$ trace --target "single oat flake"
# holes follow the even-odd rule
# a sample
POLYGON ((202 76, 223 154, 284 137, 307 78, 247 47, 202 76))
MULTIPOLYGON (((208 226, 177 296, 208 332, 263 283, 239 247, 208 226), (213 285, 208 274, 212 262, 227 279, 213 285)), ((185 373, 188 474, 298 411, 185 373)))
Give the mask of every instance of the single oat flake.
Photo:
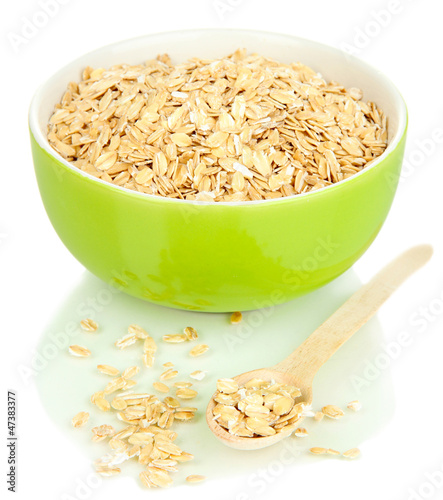
POLYGON ((338 419, 344 416, 344 412, 338 406, 334 405, 327 405, 322 408, 322 413, 326 416, 333 419, 338 419))
POLYGON ((198 334, 195 328, 191 327, 187 327, 184 329, 184 333, 189 341, 196 340, 198 339, 198 334))
POLYGON ((189 354, 193 357, 201 356, 209 350, 209 346, 205 344, 199 344, 190 350, 189 354))
POLYGON ((200 381, 204 379, 206 375, 206 371, 198 370, 193 371, 195 372, 190 373, 190 377, 196 380, 198 380, 200 381))
POLYGON ((106 398, 105 395, 105 391, 98 391, 91 396, 91 402, 97 406, 100 410, 106 412, 110 410, 111 406, 109 402, 106 398))
POLYGON ((158 391, 164 393, 165 393, 169 392, 169 388, 166 384, 157 381, 153 383, 153 387, 158 391))
POLYGON ((308 431, 304 428, 297 428, 294 432, 294 436, 299 437, 308 437, 308 431))
POLYGON ((357 448, 353 448, 348 450, 343 453, 343 457, 347 458, 348 459, 355 459, 359 457, 360 455, 360 450, 357 448))
POLYGON ((182 334, 178 334, 164 335, 162 338, 164 342, 171 343, 179 343, 186 342, 188 339, 185 333, 182 334))
POLYGON ((103 364, 98 364, 97 367, 98 371, 104 374, 111 376, 116 376, 120 374, 120 371, 116 368, 109 365, 103 364))
POLYGON ((80 325, 83 330, 89 332, 93 332, 97 331, 98 328, 98 324, 94 321, 93 320, 88 318, 89 319, 85 319, 80 322, 80 325))
POLYGON ((330 448, 328 449, 327 450, 327 454, 335 456, 339 456, 340 454, 340 452, 336 450, 330 448))
POLYGON ((129 333, 119 339, 115 342, 115 346, 120 349, 123 349, 129 346, 134 344, 136 342, 138 338, 136 333, 129 333))
POLYGON ((230 322, 233 324, 237 324, 241 322, 242 320, 242 313, 238 311, 233 313, 232 314, 230 318, 230 322))
POLYGON ((186 388, 178 388, 176 391, 176 396, 181 399, 191 399, 195 398, 198 394, 198 392, 192 389, 186 388))
POLYGON ((315 455, 320 455, 327 454, 328 450, 328 449, 320 447, 312 447, 311 449, 310 447, 310 452, 315 455))
POLYGON ((171 368, 169 368, 161 374, 159 378, 160 378, 161 381, 169 380, 176 377, 178 375, 178 371, 171 368))
POLYGON ((315 421, 320 422, 324 418, 325 414, 321 411, 316 411, 313 417, 315 421))
POLYGON ((181 388, 188 388, 192 386, 193 384, 191 382, 183 381, 177 381, 179 382, 174 382, 174 387, 181 388))
POLYGON ((135 334, 138 339, 146 339, 148 335, 148 333, 140 326, 136 324, 131 324, 128 328, 128 334, 133 335, 135 334))
POLYGON ((122 374, 122 378, 128 380, 126 379, 130 379, 136 375, 139 371, 140 370, 138 366, 130 366, 132 367, 128 367, 122 374))
POLYGON ((202 482, 206 480, 206 477, 202 475, 190 475, 186 477, 186 481, 190 483, 197 483, 202 482))
POLYGON ((82 411, 78 413, 72 418, 72 426, 76 428, 84 426, 87 422, 89 418, 89 413, 84 411, 82 411))
POLYGON ((362 408, 362 405, 360 401, 356 400, 354 400, 347 404, 347 408, 357 412, 358 411, 362 408))
POLYGON ((87 357, 91 355, 91 351, 85 347, 78 345, 71 345, 68 350, 71 355, 79 357, 87 357))

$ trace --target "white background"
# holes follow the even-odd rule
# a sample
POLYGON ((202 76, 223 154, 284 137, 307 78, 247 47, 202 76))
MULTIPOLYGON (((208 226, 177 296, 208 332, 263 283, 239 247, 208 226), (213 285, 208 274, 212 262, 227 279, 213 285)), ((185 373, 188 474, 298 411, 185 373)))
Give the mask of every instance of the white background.
MULTIPOLYGON (((338 47, 346 47, 387 74, 400 89, 409 107, 410 125, 405 168, 393 208, 376 241, 353 269, 364 282, 389 259, 415 243, 429 242, 436 250, 432 262, 395 295, 378 316, 388 340, 395 340, 402 330, 414 337, 414 343, 391 363, 396 409, 392 420, 376 435, 362 445, 363 457, 352 463, 324 459, 301 469, 292 464, 269 483, 265 496, 352 499, 392 499, 443 498, 443 455, 442 396, 443 364, 440 358, 443 352, 442 317, 443 310, 442 233, 442 174, 443 145, 432 143, 432 134, 443 127, 441 47, 442 49, 441 6, 437 0, 364 1, 344 0, 291 1, 275 0, 179 0, 159 1, 139 0, 61 1, 57 12, 27 40, 17 41, 23 28, 42 8, 39 1, 4 2, 0 16, 2 38, 1 121, 2 155, 0 241, 1 290, 2 378, 0 433, 2 455, 6 456, 6 389, 15 389, 18 394, 19 473, 17 498, 30 499, 37 493, 46 498, 81 498, 64 496, 59 492, 72 492, 76 479, 89 473, 85 455, 56 428, 45 412, 33 384, 25 384, 16 367, 29 360, 41 334, 51 317, 85 272, 59 240, 45 214, 34 177, 27 128, 27 108, 35 88, 61 66, 88 51, 111 42, 148 33, 187 28, 234 27, 277 31, 309 38, 338 47), (427 315, 419 325, 416 319, 427 315)), ((180 490, 180 498, 236 498, 231 477, 180 490)), ((152 493, 136 489, 129 478, 117 478, 91 491, 90 498, 122 498, 130 492, 133 499, 152 493)), ((169 490, 160 496, 174 499, 178 490, 169 490)), ((6 491, 6 480, 3 474, 0 489, 6 491)))

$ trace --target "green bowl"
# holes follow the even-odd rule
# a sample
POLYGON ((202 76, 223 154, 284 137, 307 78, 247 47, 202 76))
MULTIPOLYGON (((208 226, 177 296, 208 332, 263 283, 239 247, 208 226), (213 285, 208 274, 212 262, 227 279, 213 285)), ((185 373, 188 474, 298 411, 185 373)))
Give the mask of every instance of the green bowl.
POLYGON ((83 56, 62 69, 48 80, 37 92, 32 101, 29 118, 34 164, 42 200, 54 228, 68 249, 86 268, 105 281, 132 295, 169 307, 214 312, 255 309, 284 302, 322 286, 343 273, 364 253, 378 233, 389 211, 398 182, 404 150, 407 125, 407 111, 403 99, 393 84, 381 73, 364 62, 337 49, 292 36, 255 31, 222 29, 184 31, 150 35, 110 45, 83 56), (333 79, 349 87, 358 87, 363 90, 365 99, 375 101, 389 117, 389 146, 383 155, 367 168, 345 181, 311 193, 279 199, 252 202, 212 203, 169 199, 139 193, 104 182, 75 168, 49 146, 46 136, 47 124, 54 106, 60 99, 69 81, 79 79, 81 70, 87 65, 107 67, 119 63, 135 64, 167 51, 176 62, 192 57, 212 58, 226 55, 241 47, 284 62, 301 61, 319 71, 327 79, 333 79))

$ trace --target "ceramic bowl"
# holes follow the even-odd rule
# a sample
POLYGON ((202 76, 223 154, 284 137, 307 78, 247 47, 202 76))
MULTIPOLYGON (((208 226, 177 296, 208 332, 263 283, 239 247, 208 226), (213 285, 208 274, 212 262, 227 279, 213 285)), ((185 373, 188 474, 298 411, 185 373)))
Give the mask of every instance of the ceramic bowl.
POLYGON ((113 44, 82 56, 56 73, 35 94, 30 109, 29 121, 35 170, 42 199, 48 215, 58 235, 73 255, 95 275, 130 294, 165 306, 194 310, 218 312, 255 309, 280 303, 311 291, 331 281, 350 267, 366 250, 379 232, 393 201, 402 163, 407 125, 407 111, 403 99, 394 85, 381 73, 364 62, 337 49, 292 36, 254 31, 221 29, 184 31, 150 35, 113 44), (87 66, 106 67, 121 63, 136 64, 162 53, 169 53, 175 63, 191 57, 213 58, 225 56, 240 47, 286 63, 300 61, 316 69, 328 80, 333 79, 348 87, 360 87, 366 100, 375 101, 389 117, 389 144, 384 154, 361 172, 342 182, 310 193, 279 199, 250 202, 212 203, 170 199, 139 193, 107 183, 77 169, 51 148, 46 137, 48 119, 70 80, 79 80, 82 69, 87 66))

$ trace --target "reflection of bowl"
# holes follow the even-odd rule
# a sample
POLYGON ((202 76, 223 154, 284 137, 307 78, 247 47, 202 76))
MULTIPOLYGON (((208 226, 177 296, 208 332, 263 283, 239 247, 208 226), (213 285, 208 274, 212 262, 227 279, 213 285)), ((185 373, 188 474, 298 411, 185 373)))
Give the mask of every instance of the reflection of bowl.
POLYGON ((341 274, 355 262, 369 246, 382 226, 393 199, 401 167, 407 124, 406 107, 399 93, 390 81, 367 64, 336 49, 291 36, 243 30, 194 30, 152 35, 118 43, 95 51, 76 60, 58 72, 38 90, 31 104, 30 125, 35 168, 40 191, 48 215, 59 236, 75 257, 97 276, 131 294, 167 306, 206 311, 225 311, 253 309, 282 302, 317 288, 341 274), (195 56, 208 58, 226 55, 240 47, 285 62, 300 61, 320 71, 326 79, 333 79, 345 85, 363 89, 365 99, 375 101, 389 117, 389 146, 383 155, 360 173, 338 184, 303 195, 264 201, 229 203, 212 203, 177 200, 138 193, 104 182, 81 171, 63 159, 50 147, 46 138, 47 121, 69 81, 78 79, 84 66, 105 67, 120 63, 135 64, 167 51, 176 62, 195 56))

